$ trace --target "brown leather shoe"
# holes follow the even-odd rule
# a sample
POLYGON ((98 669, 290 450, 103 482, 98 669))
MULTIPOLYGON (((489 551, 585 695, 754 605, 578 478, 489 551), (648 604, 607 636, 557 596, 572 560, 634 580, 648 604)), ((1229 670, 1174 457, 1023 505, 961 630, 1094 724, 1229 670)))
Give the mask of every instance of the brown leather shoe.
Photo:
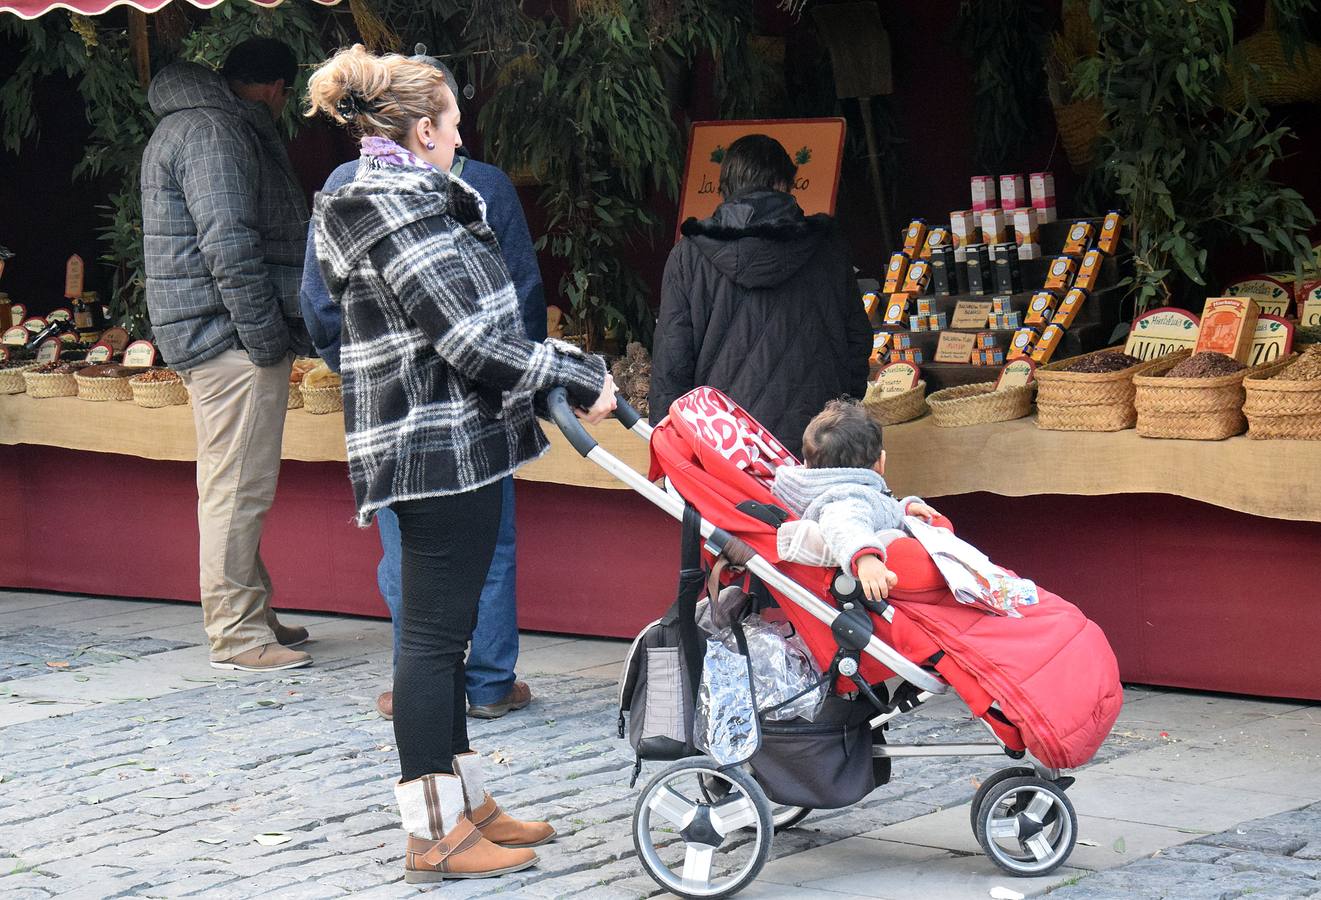
POLYGON ((294 648, 300 646, 308 641, 310 636, 307 628, 299 626, 287 626, 277 623, 273 628, 278 643, 287 648, 294 648))
POLYGON ((277 643, 270 643, 244 652, 225 660, 213 660, 210 664, 212 668, 226 670, 235 670, 251 672, 264 672, 304 667, 312 664, 312 658, 307 653, 286 648, 277 643))
POLYGON ((375 704, 378 714, 384 719, 392 721, 393 717, 393 695, 392 691, 386 691, 377 696, 375 704))
POLYGON ((536 853, 527 849, 510 849, 498 846, 487 840, 466 817, 461 817, 456 826, 440 840, 431 840, 410 834, 407 839, 405 867, 405 882, 409 884, 438 882, 447 879, 492 877, 519 871, 536 864, 539 860, 536 853))
POLYGON ((528 706, 532 700, 532 693, 528 685, 521 681, 515 681, 509 693, 500 701, 494 704, 476 705, 469 705, 467 712, 468 716, 481 719, 497 719, 514 710, 520 710, 528 706))
POLYGON ((526 848, 541 845, 553 839, 557 835, 554 829, 548 822, 536 822, 517 820, 502 811, 494 799, 488 793, 484 803, 469 814, 475 826, 488 841, 506 848, 526 848))

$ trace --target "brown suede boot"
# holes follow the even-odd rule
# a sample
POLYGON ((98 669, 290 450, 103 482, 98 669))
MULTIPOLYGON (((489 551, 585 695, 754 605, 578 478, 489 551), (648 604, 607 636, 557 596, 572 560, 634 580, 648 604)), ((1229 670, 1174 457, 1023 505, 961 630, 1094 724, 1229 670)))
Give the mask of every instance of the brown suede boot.
POLYGON ((505 813, 485 788, 484 762, 478 753, 470 752, 455 757, 454 766, 463 786, 466 815, 487 840, 506 848, 528 848, 546 843, 556 836, 555 830, 547 822, 518 820, 505 813))
POLYGON ((485 839, 464 814, 462 786, 458 778, 451 775, 436 774, 396 785, 395 790, 407 836, 405 864, 405 882, 410 884, 439 882, 446 879, 491 877, 523 870, 539 862, 537 854, 531 850, 500 847, 485 839))

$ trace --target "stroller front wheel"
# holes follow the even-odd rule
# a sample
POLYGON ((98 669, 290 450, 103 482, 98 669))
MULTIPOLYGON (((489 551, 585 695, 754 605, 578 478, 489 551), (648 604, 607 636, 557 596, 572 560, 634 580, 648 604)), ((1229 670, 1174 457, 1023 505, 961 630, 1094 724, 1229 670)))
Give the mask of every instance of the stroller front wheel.
POLYGON ((1013 875, 1023 877, 1044 875, 1058 868, 1070 855, 1076 842, 1078 825, 1076 812, 1060 787, 1051 781, 1035 776, 1005 778, 989 788, 975 809, 974 830, 979 843, 987 854, 1000 868, 1013 875))
POLYGON ((747 771, 739 767, 721 770, 711 758, 703 756, 678 761, 663 769, 647 784, 637 802, 633 823, 634 842, 639 858, 650 877, 666 890, 684 898, 719 898, 734 895, 753 881, 770 856, 774 831, 770 804, 761 788, 747 771))

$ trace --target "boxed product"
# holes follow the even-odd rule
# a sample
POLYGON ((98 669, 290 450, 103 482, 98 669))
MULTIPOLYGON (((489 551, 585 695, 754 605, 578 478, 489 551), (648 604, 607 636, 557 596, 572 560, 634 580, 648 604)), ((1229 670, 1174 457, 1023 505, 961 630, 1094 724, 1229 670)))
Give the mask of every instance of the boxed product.
POLYGON ((1090 222, 1078 221, 1071 226, 1062 252, 1066 255, 1082 255, 1091 244, 1094 232, 1094 227, 1090 222))
POLYGON ((977 334, 975 342, 975 349, 981 350, 995 348, 1002 346, 1001 338, 993 332, 981 332, 977 334))
POLYGON ((979 218, 982 242, 987 245, 999 245, 1008 240, 1008 234, 1005 211, 1001 209, 989 209, 981 212, 979 218))
POLYGON ((1074 286, 1090 292, 1094 290, 1100 274, 1100 270, 1104 260, 1104 255, 1100 249, 1093 249, 1088 251, 1083 255, 1075 281, 1074 286))
POLYGON ((886 332, 874 332, 873 347, 870 361, 873 365, 883 361, 887 353, 890 338, 890 334, 886 332))
POLYGON ((904 350, 912 348, 913 344, 913 339, 911 334, 903 333, 898 333, 892 336, 891 346, 896 350, 904 350))
POLYGON ((1037 211, 1039 222, 1053 222, 1057 219, 1056 208, 1055 186, 1053 174, 1049 172, 1040 172, 1029 175, 1029 181, 1031 200, 1031 206, 1037 211))
POLYGON ((914 364, 920 364, 924 362, 924 358, 923 351, 919 348, 896 350, 893 355, 896 361, 906 362, 914 364))
POLYGON ((1020 328, 1023 324, 1021 316, 1018 312, 1011 311, 1003 313, 992 313, 990 317, 989 326, 998 330, 1012 330, 1020 328))
POLYGON ((1031 352, 1031 359, 1038 364, 1045 364, 1050 360, 1062 341, 1065 333, 1064 328, 1057 324, 1049 324, 1042 332, 1031 352))
POLYGON ((887 267, 884 285, 884 292, 893 293, 899 291, 905 279, 909 265, 909 258, 903 252, 896 252, 891 257, 887 267))
POLYGON ((1056 310, 1051 320, 1054 324, 1058 324, 1065 328, 1071 327, 1088 295, 1086 290, 1075 288, 1068 291, 1056 310))
POLYGON ((967 257, 965 262, 968 290, 972 294, 983 294, 991 292, 993 283, 990 261, 989 250, 985 244, 970 245, 967 249, 967 257))
POLYGON ((972 364, 978 366, 996 366, 1004 364, 1004 352, 1002 348, 995 348, 975 349, 972 358, 972 364))
POLYGON ((977 211, 988 210, 996 207, 996 188, 994 176, 973 176, 971 181, 972 210, 977 211))
POLYGON ((1050 291, 1041 291, 1034 294, 1029 302, 1027 314, 1024 320, 1025 324, 1034 325, 1043 325, 1052 321, 1059 299, 1057 295, 1050 291))
POLYGON ((1018 253, 1020 260, 1039 259, 1043 257, 1041 246, 1039 243, 1024 243, 1019 246, 1018 253))
POLYGON ((965 260, 966 247, 979 242, 979 236, 976 210, 954 211, 950 215, 950 227, 951 241, 954 248, 956 261, 961 262, 965 260))
POLYGON ((933 300, 928 298, 918 298, 916 305, 916 311, 918 315, 927 316, 934 314, 933 300))
POLYGON ((926 323, 929 316, 917 314, 909 315, 909 330, 914 332, 927 331, 926 323))
POLYGON ((1104 253, 1108 255, 1114 255, 1118 249, 1123 221, 1122 215, 1117 211, 1111 211, 1104 218, 1097 241, 1097 247, 1104 253))
POLYGON ((1256 302, 1247 297, 1215 297, 1207 299, 1201 318, 1194 353, 1209 351, 1221 353, 1246 364, 1250 354, 1260 309, 1256 302))
POLYGON ((903 248, 903 252, 911 259, 917 258, 921 252, 927 238, 927 226, 924 219, 914 219, 909 225, 905 232, 903 248))
POLYGON ((880 305, 880 293, 870 291, 863 294, 863 307, 868 316, 871 317, 880 305))
POLYGON ((1039 224, 1036 211, 1030 207, 1020 207, 1010 211, 1009 215, 1014 235, 1014 240, 1020 247, 1026 244, 1039 245, 1039 224))
POLYGON ((949 229, 945 227, 937 226, 928 231, 921 255, 922 258, 928 258, 939 248, 949 246, 951 237, 949 229))
POLYGON ((925 260, 915 260, 909 264, 903 284, 902 292, 919 294, 925 291, 930 273, 930 263, 925 260))
POLYGON ((902 323, 907 313, 909 302, 909 295, 904 293, 895 293, 888 296, 883 323, 893 325, 902 323))
POLYGON ((1009 313, 1014 311, 1012 296, 1002 295, 993 296, 991 301, 992 307, 992 313, 1009 313))
POLYGON ((931 281, 934 294, 938 296, 951 296, 958 293, 958 285, 957 281, 955 251, 951 246, 946 245, 932 249, 930 256, 931 281))
POLYGON ((1036 329, 1029 326, 1024 326, 1015 332, 1011 339, 1007 358, 1011 360, 1019 358, 1029 358, 1041 333, 1036 329))
POLYGON ((1027 205, 1027 198, 1025 190, 1024 177, 1020 174, 1000 175, 1000 205, 1002 209, 1010 210, 1027 205))
POLYGON ((945 330, 948 326, 948 319, 947 314, 942 312, 934 314, 928 316, 928 330, 945 330))
POLYGON ((1077 265, 1077 258, 1070 256, 1059 256, 1050 263, 1047 280, 1044 287, 1048 290, 1066 291, 1071 287, 1073 278, 1077 265))
POLYGON ((1012 294, 1022 291, 1022 284, 1017 245, 1011 242, 1006 242, 995 247, 994 262, 994 271, 995 289, 1000 292, 1012 294))

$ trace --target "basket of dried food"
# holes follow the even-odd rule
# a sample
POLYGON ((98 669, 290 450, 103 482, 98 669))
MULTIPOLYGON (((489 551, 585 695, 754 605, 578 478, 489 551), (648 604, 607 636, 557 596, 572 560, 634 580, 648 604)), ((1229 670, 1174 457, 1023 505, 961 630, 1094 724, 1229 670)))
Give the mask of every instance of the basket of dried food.
POLYGON ((301 391, 302 381, 307 372, 311 371, 319 365, 320 361, 313 358, 299 358, 294 361, 290 375, 287 409, 295 409, 304 407, 304 402, 301 391))
POLYGON ((862 405, 875 421, 884 426, 899 424, 919 418, 927 412, 926 391, 927 385, 924 380, 911 387, 898 393, 884 393, 879 382, 869 384, 862 405))
POLYGON ((0 361, 0 394, 10 394, 23 393, 26 389, 26 383, 23 377, 23 373, 37 365, 32 359, 25 360, 6 360, 0 361))
POLYGON ((1163 358, 1134 378, 1138 433, 1144 437, 1204 440, 1221 440, 1242 433, 1247 426, 1243 412, 1244 394, 1243 379, 1253 371, 1232 357, 1210 350, 1190 355, 1186 350, 1163 358))
POLYGON ((127 401, 133 399, 132 387, 129 382, 130 378, 145 371, 142 367, 129 367, 113 363, 92 365, 74 374, 78 398, 82 400, 95 401, 127 401))
POLYGON ((1258 439, 1321 440, 1321 345, 1313 345, 1300 355, 1281 361, 1250 375, 1244 380, 1245 400, 1243 409, 1248 423, 1248 437, 1258 439))
POLYGON ((1122 430, 1133 427, 1137 419, 1133 378, 1153 365, 1153 361, 1144 362, 1117 349, 1108 349, 1053 363, 1036 370, 1037 394, 1037 427, 1049 430, 1104 432, 1122 430))
POLYGON ((332 371, 322 362, 306 372, 302 378, 300 388, 306 411, 313 414, 327 414, 343 410, 342 383, 340 375, 332 371))
POLYGON ((129 380, 133 401, 139 406, 149 408, 157 408, 174 405, 183 405, 188 403, 189 398, 187 389, 178 373, 166 368, 153 368, 133 376, 129 380))
POLYGON ((1027 415, 1031 410, 1034 385, 1013 386, 997 390, 995 382, 953 386, 936 392, 926 398, 934 423, 943 427, 957 427, 1005 421, 1020 418, 1027 415))
POLYGON ((40 399, 69 396, 76 396, 78 389, 74 373, 89 367, 88 363, 79 361, 67 362, 56 361, 35 366, 23 372, 26 394, 35 399, 40 399))

